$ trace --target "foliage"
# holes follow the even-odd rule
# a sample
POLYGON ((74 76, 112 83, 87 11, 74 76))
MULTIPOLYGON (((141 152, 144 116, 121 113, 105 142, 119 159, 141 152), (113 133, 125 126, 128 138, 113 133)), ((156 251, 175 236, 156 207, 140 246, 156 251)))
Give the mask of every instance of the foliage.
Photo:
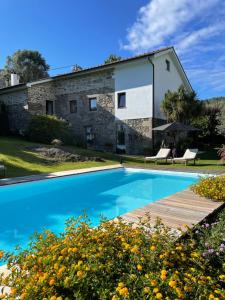
POLYGON ((80 65, 76 64, 75 64, 72 69, 73 72, 81 71, 83 69, 80 65))
POLYGON ((225 176, 213 176, 211 177, 203 178, 202 177, 198 183, 192 186, 192 190, 197 194, 213 200, 220 201, 225 201, 225 176))
POLYGON ((62 119, 57 118, 56 116, 44 115, 34 115, 36 116, 32 116, 30 122, 28 126, 27 133, 28 138, 32 141, 50 144, 54 139, 59 139, 63 141, 65 143, 71 143, 72 141, 72 136, 70 133, 70 127, 68 122, 62 119))
POLYGON ((110 54, 108 58, 104 61, 105 64, 114 62, 119 61, 122 59, 120 56, 114 54, 110 54))
POLYGON ((6 78, 10 79, 10 75, 11 73, 15 73, 19 75, 20 77, 20 81, 24 83, 31 81, 34 81, 48 76, 49 65, 47 64, 45 60, 42 56, 38 51, 26 50, 17 50, 12 56, 8 56, 7 59, 6 64, 4 68, 4 73, 6 78))
POLYGON ((225 139, 225 105, 223 105, 223 107, 221 109, 221 113, 222 114, 218 115, 217 119, 218 123, 217 128, 218 133, 222 135, 225 139))
POLYGON ((203 299, 221 299, 225 295, 222 287, 225 277, 224 253, 221 251, 217 257, 217 265, 203 255, 203 250, 198 248, 198 244, 194 236, 190 234, 188 240, 179 240, 171 234, 168 228, 158 221, 155 226, 149 226, 148 219, 140 221, 138 228, 126 223, 120 219, 116 222, 103 222, 97 227, 91 228, 86 219, 81 219, 78 223, 73 220, 68 221, 65 232, 60 237, 47 230, 42 234, 37 234, 27 250, 23 251, 16 255, 6 255, 2 258, 9 260, 8 267, 12 272, 4 278, 0 279, 0 285, 11 287, 11 295, 3 295, 3 299, 48 299, 52 300, 71 299, 203 299))
POLYGON ((165 94, 165 97, 163 101, 162 100, 161 108, 166 117, 168 122, 179 122, 187 124, 189 124, 192 118, 199 116, 202 110, 202 102, 197 99, 196 94, 195 92, 187 92, 183 86, 180 86, 180 87, 177 92, 173 92, 169 91, 165 94))
POLYGON ((198 244, 198 248, 202 253, 202 255, 210 264, 219 265, 221 257, 224 258, 225 250, 225 238, 224 234, 225 222, 225 209, 224 209, 218 214, 217 218, 210 223, 206 221, 201 225, 198 226, 195 231, 195 238, 198 244))
POLYGON ((218 118, 220 115, 221 111, 221 107, 217 105, 217 101, 213 104, 206 101, 204 101, 202 105, 202 111, 201 115, 197 116, 194 118, 192 118, 191 124, 201 130, 198 135, 201 141, 205 143, 212 145, 213 141, 215 145, 220 143, 220 137, 218 136, 217 127, 219 124, 218 118))

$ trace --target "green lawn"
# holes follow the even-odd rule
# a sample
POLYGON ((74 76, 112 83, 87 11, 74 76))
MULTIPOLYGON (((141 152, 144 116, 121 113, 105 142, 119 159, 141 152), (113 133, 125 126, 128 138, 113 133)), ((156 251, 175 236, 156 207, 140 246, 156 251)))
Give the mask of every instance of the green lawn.
MULTIPOLYGON (((101 166, 118 163, 121 157, 118 155, 93 151, 91 150, 83 149, 71 146, 63 147, 64 148, 82 155, 91 156, 98 156, 104 158, 104 162, 97 162, 93 161, 83 162, 63 162, 57 163, 53 162, 49 163, 43 158, 27 149, 29 146, 40 145, 26 141, 22 139, 11 137, 0 137, 0 163, 4 163, 7 167, 7 177, 25 176, 30 174, 47 173, 65 170, 77 169, 81 168, 101 166)), ((133 166, 163 169, 180 169, 191 170, 195 169, 199 171, 204 171, 211 170, 225 172, 225 166, 220 165, 215 149, 211 151, 200 155, 200 160, 196 166, 191 165, 186 167, 182 164, 176 164, 176 165, 161 163, 156 164, 148 162, 145 167, 143 156, 133 157, 135 156, 122 156, 123 162, 126 166, 133 166)))
POLYGON ((203 172, 210 171, 225 172, 225 165, 222 165, 218 157, 216 148, 211 150, 198 155, 199 159, 196 163, 195 166, 192 162, 185 166, 184 163, 177 163, 175 164, 167 163, 164 161, 158 162, 156 165, 154 162, 150 162, 144 163, 144 157, 129 157, 125 156, 124 159, 124 164, 128 166, 138 166, 146 168, 162 169, 181 170, 188 170, 205 171, 203 172))
MULTIPOLYGON (((83 162, 59 162, 61 163, 50 162, 46 163, 46 160, 41 157, 37 154, 28 150, 27 147, 32 146, 39 145, 41 144, 32 143, 21 139, 9 137, 0 137, 0 164, 2 163, 6 165, 7 169, 6 176, 9 177, 23 176, 32 174, 45 173, 55 172, 59 171, 77 169, 81 168, 94 167, 108 165, 118 163, 115 159, 108 159, 106 158, 104 162, 97 162, 93 161, 83 162)), ((79 154, 84 154, 88 156, 100 156, 101 153, 97 153, 95 152, 73 147, 66 147, 79 154)))

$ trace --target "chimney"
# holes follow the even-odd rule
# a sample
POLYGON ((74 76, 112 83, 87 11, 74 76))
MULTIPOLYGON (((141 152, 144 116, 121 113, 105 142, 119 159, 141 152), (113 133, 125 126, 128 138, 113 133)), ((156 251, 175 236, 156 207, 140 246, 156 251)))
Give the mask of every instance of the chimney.
POLYGON ((11 74, 11 86, 14 86, 19 84, 19 75, 17 74, 11 74))

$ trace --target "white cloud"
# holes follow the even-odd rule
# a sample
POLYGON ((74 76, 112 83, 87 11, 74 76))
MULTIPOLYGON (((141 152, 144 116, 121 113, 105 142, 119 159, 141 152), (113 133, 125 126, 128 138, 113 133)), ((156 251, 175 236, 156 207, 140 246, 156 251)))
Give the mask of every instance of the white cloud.
POLYGON ((146 51, 158 46, 162 46, 167 42, 171 40, 175 33, 182 32, 181 29, 189 22, 197 16, 201 15, 206 10, 216 4, 217 0, 200 0, 196 1, 184 0, 152 0, 147 5, 140 8, 137 19, 131 28, 128 29, 127 39, 128 43, 123 46, 125 50, 130 50, 135 52, 146 51))
POLYGON ((198 86, 201 91, 211 88, 217 91, 223 91, 225 94, 225 84, 223 78, 225 78, 224 54, 225 34, 225 24, 224 20, 225 14, 225 0, 200 0, 196 1, 184 0, 152 0, 147 4, 140 8, 136 21, 128 30, 126 38, 127 42, 122 45, 122 49, 137 53, 148 51, 161 47, 173 45, 179 54, 183 63, 192 82, 198 86))
POLYGON ((181 41, 176 44, 177 51, 180 52, 188 50, 194 45, 196 46, 197 45, 205 40, 207 40, 212 37, 214 37, 220 34, 221 30, 224 30, 225 26, 224 23, 219 23, 217 24, 208 26, 194 31, 189 34, 184 38, 180 40, 181 41))

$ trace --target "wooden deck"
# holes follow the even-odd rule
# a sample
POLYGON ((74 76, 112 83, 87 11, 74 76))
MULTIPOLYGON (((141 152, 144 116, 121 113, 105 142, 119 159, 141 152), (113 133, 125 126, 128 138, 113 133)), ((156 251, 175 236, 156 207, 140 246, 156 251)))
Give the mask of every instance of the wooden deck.
POLYGON ((132 211, 123 215, 122 218, 127 221, 136 223, 140 217, 144 217, 149 212, 151 219, 150 223, 154 224, 158 216, 163 222, 163 223, 173 229, 182 228, 182 230, 185 230, 185 225, 192 227, 201 221, 207 216, 211 213, 218 208, 223 205, 223 202, 214 202, 208 199, 200 197, 193 193, 191 190, 187 189, 167 197, 143 207, 132 211))

